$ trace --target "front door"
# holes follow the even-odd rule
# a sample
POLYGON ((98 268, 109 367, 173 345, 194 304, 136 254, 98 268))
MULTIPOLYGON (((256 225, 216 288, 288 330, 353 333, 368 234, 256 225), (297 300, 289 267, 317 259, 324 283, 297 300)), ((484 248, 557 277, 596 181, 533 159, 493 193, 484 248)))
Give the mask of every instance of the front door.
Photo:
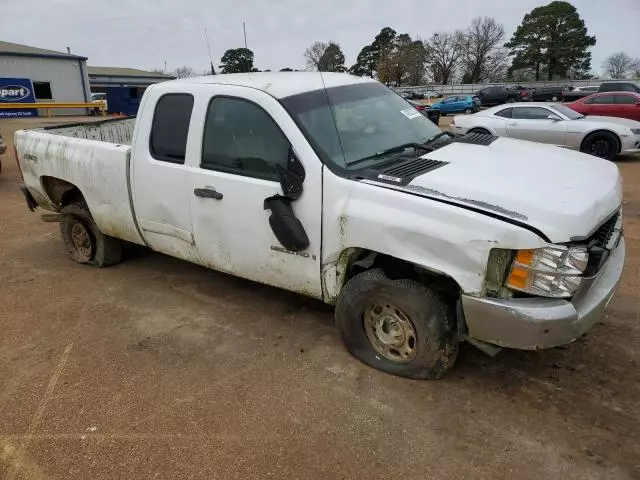
POLYGON ((190 170, 189 186, 191 211, 195 241, 202 265, 252 280, 294 291, 318 298, 322 297, 320 265, 321 229, 321 163, 299 130, 280 104, 266 93, 250 88, 225 85, 217 85, 218 94, 212 97, 209 89, 206 98, 198 99, 200 124, 204 125, 200 150, 194 153, 194 158, 189 158, 190 170), (265 199, 282 194, 276 165, 286 167, 290 154, 295 155, 304 167, 306 177, 301 198, 292 203, 295 214, 302 224, 310 241, 309 247, 301 252, 290 252, 276 239, 269 222, 271 211, 264 208, 265 199))
POLYGON ((564 145, 566 138, 566 122, 549 109, 542 107, 513 107, 511 118, 507 121, 506 132, 508 137, 532 141, 557 145, 564 145), (553 116, 558 120, 549 119, 548 116, 553 116))

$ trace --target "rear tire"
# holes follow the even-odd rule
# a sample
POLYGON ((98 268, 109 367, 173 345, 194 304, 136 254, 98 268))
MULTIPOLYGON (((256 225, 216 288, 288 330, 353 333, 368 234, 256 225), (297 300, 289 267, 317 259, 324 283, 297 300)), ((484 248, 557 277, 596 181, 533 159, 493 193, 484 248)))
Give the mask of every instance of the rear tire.
POLYGON ((473 113, 471 108, 468 108, 464 110, 465 115, 466 114, 470 114, 473 113))
POLYGON ((359 274, 349 280, 340 293, 335 310, 336 322, 347 350, 354 356, 367 365, 390 374, 413 379, 440 379, 453 367, 458 353, 455 306, 435 291, 413 280, 405 279, 391 280, 379 269, 372 269, 359 274))
POLYGON ((582 143, 580 150, 582 152, 602 158, 610 160, 614 160, 618 154, 620 142, 614 134, 610 132, 603 131, 590 134, 582 143))
POLYGON ((551 100, 552 102, 556 102, 558 101, 558 97, 554 95, 555 96, 552 96, 551 100))
POLYGON ((63 240, 72 259, 78 263, 92 265, 98 267, 103 267, 119 263, 122 258, 122 242, 118 239, 105 235, 100 231, 95 223, 87 206, 83 201, 64 206, 61 211, 60 229, 63 240))

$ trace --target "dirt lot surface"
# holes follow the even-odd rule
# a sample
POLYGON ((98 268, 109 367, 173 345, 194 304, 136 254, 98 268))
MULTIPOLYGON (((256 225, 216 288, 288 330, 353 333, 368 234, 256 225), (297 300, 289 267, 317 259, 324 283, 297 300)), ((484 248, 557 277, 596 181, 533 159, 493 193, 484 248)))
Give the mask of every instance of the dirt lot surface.
MULTIPOLYGON (((0 189, 0 479, 238 479, 265 478, 542 479, 640 479, 640 288, 640 158, 627 158, 618 162, 626 181, 624 213, 628 254, 625 275, 605 320, 581 340, 565 348, 539 352, 506 351, 494 359, 464 345, 457 366, 446 379, 436 382, 414 382, 382 374, 359 363, 346 353, 332 324, 332 310, 315 301, 218 273, 142 249, 129 251, 127 261, 113 268, 95 269, 74 264, 65 254, 56 224, 44 223, 28 211, 18 190, 19 175, 11 155, 4 155, 0 189)), ((0 129, 8 140, 16 126, 35 123, 0 120, 0 129)))

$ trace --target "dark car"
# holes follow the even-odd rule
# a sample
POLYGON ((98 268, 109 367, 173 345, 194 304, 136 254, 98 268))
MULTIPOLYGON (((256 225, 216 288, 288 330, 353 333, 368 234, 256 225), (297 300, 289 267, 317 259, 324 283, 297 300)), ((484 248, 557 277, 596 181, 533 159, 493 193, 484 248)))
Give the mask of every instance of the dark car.
POLYGON ((432 121, 435 125, 439 125, 440 115, 441 117, 441 111, 437 109, 431 108, 430 106, 419 103, 411 100, 406 100, 421 113, 432 121))
POLYGON ((531 99, 532 89, 522 86, 516 86, 512 88, 518 93, 519 98, 517 99, 520 101, 531 101, 531 99))
POLYGON ((504 86, 485 87, 474 94, 480 99, 482 106, 486 107, 493 106, 520 101, 520 94, 517 90, 510 89, 504 86))
POLYGON ((560 102, 564 101, 567 91, 566 87, 562 86, 548 86, 546 87, 536 88, 532 93, 531 99, 534 101, 547 101, 560 102))
POLYGON ((640 87, 637 83, 631 82, 605 82, 600 85, 598 92, 600 93, 607 92, 631 92, 640 93, 640 87))
POLYGON ((401 93, 402 97, 408 100, 412 100, 423 99, 425 98, 424 95, 415 91, 405 91, 401 93))

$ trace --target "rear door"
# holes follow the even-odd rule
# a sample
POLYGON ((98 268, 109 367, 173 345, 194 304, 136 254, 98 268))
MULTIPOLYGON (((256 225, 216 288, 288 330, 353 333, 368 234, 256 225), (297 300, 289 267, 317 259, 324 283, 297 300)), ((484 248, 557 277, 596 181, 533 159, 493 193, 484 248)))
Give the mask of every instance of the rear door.
POLYGON ((592 98, 584 102, 585 106, 588 110, 588 114, 592 115, 609 116, 616 116, 617 111, 617 107, 615 104, 615 96, 612 94, 607 94, 605 95, 599 95, 592 98))
POLYGON ((515 106, 511 113, 511 119, 507 121, 506 133, 508 137, 532 141, 557 145, 564 145, 566 137, 567 125, 565 121, 552 111, 544 107, 537 106, 525 107, 515 106), (552 114, 557 120, 549 119, 552 114))
POLYGON ((198 259, 194 244, 193 231, 189 206, 188 179, 185 161, 194 101, 193 95, 189 93, 163 93, 157 89, 152 89, 145 102, 155 105, 153 116, 149 115, 142 116, 140 124, 136 127, 132 171, 132 194, 135 207, 135 213, 146 243, 154 250, 196 262, 198 259))
POLYGON ((615 94, 614 98, 617 116, 622 118, 626 118, 638 121, 640 121, 640 98, 630 94, 615 94))
POLYGON ((279 102, 265 92, 249 88, 227 85, 215 85, 203 92, 198 98, 195 114, 201 126, 197 149, 190 150, 188 161, 189 167, 188 189, 195 242, 201 261, 205 266, 241 277, 319 298, 322 297, 320 266, 321 230, 321 163, 298 128, 279 102), (277 169, 278 165, 286 169, 290 155, 295 155, 304 166, 306 176, 302 196, 292 204, 295 215, 302 223, 311 244, 303 251, 293 253, 282 246, 272 231, 269 220, 271 212, 265 209, 265 199, 282 194, 277 169))

